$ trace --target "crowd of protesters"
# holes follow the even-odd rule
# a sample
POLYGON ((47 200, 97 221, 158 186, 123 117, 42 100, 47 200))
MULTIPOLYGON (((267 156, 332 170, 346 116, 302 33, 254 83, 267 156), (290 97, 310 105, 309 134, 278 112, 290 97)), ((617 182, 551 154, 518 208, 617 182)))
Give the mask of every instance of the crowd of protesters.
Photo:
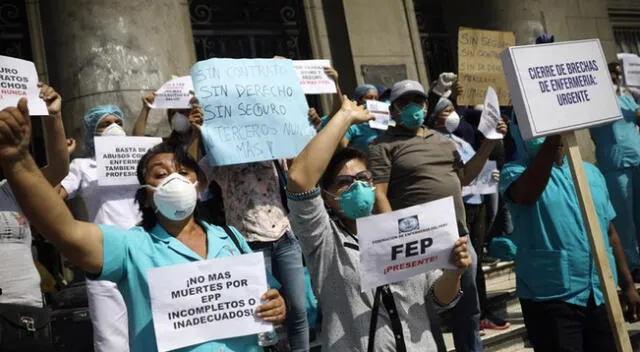
MULTIPOLYGON (((482 351, 482 337, 488 329, 507 330, 511 324, 489 308, 483 266, 515 260, 517 291, 530 342, 536 351, 614 351, 613 335, 561 135, 522 141, 514 112, 505 106, 496 130, 504 139, 487 139, 477 130, 483 106, 459 106, 456 98, 465 91, 454 73, 444 71, 428 88, 414 80, 402 80, 387 88, 366 84, 356 87, 350 97, 342 96, 338 72, 329 66, 325 71, 338 87, 330 112, 322 117, 313 106, 306 117, 318 132, 298 156, 289 160, 272 160, 228 166, 210 166, 200 133, 205 113, 194 97, 190 109, 166 111, 173 132, 141 158, 136 171, 139 186, 106 188, 98 184, 94 137, 127 136, 124 113, 114 104, 91 107, 84 117, 84 158, 69 159, 76 143, 66 138, 62 120, 62 97, 49 85, 39 84, 50 115, 42 119, 49 165, 39 169, 29 150, 32 127, 26 99, 0 112, 0 316, 10 316, 17 306, 33 309, 35 316, 46 305, 41 288, 46 272, 32 251, 32 228, 85 275, 94 351, 156 351, 147 269, 253 252, 264 252, 269 286, 257 311, 258 318, 285 326, 287 347, 292 351, 308 351, 314 339, 327 351, 445 351, 439 312, 447 311, 456 351, 482 351), (360 289, 360 255, 356 219, 442 199, 452 196, 459 239, 452 248, 450 261, 457 269, 433 270, 403 281, 368 290, 360 289), (500 185, 496 194, 463 194, 461 189, 474 181, 489 160, 497 162, 491 178, 500 185), (367 100, 388 102, 392 122, 387 130, 371 128, 367 100), (78 196, 83 199, 88 221, 76 220, 64 201, 78 196), (317 307, 308 302, 317 297, 317 307)), ((620 66, 614 62, 608 67, 624 119, 590 130, 596 149, 597 164, 584 166, 614 277, 625 295, 625 310, 630 321, 639 318, 640 298, 634 284, 640 281, 638 242, 640 235, 640 104, 621 82, 620 66)), ((0 351, 51 351, 51 336, 12 336, 3 319, 0 323, 0 351)), ((256 351, 261 349, 253 335, 201 343, 181 351, 256 351)), ((144 136, 154 93, 142 95, 142 108, 130 135, 144 136)))

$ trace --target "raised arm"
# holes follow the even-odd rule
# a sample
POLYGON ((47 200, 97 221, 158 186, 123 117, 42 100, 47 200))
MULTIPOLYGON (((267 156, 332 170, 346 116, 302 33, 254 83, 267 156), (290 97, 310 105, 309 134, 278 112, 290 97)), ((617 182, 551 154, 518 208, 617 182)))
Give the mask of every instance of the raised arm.
POLYGON ((103 254, 102 233, 96 225, 75 220, 68 209, 38 168, 29 152, 29 145, 31 134, 31 127, 27 105, 27 100, 22 98, 17 107, 10 107, 0 111, 0 165, 14 195, 26 217, 44 237, 51 241, 70 261, 89 273, 97 274, 101 271, 103 260, 103 254))
POLYGON ((155 97, 155 92, 148 92, 143 96, 142 101, 142 108, 139 115, 137 120, 136 120, 132 134, 134 136, 145 136, 146 130, 147 121, 150 110, 149 104, 153 104, 155 97))
POLYGON ((50 115, 44 118, 43 121, 45 144, 45 148, 47 153, 48 164, 41 169, 44 176, 51 185, 56 185, 67 175, 69 168, 69 155, 67 147, 67 143, 61 113, 61 96, 51 87, 41 82, 37 85, 41 88, 40 96, 46 103, 50 115))
POLYGON ((194 96, 191 101, 192 107, 188 118, 191 125, 192 126, 191 131, 192 134, 188 146, 188 152, 195 160, 199 160, 203 157, 200 146, 201 144, 201 137, 200 128, 203 123, 203 117, 204 115, 202 107, 197 103, 197 100, 194 96))
MULTIPOLYGON (((476 153, 464 166, 459 173, 459 176, 462 186, 467 186, 475 179, 482 170, 486 162, 498 141, 494 140, 485 139, 476 153)), ((496 128, 497 132, 504 136, 507 132, 507 124, 502 120, 500 120, 496 128)))
POLYGON ((324 70, 327 75, 335 82, 336 88, 336 92, 333 97, 332 110, 330 114, 329 113, 330 118, 336 114, 340 110, 342 106, 342 93, 339 81, 339 75, 337 71, 332 67, 325 67, 324 70))
POLYGON ((301 193, 309 191, 315 188, 322 175, 326 169, 339 143, 351 124, 355 124, 365 122, 371 120, 372 116, 364 109, 344 96, 342 106, 336 115, 332 117, 328 124, 315 136, 298 156, 294 160, 289 170, 288 189, 290 193, 301 193))
POLYGON ((506 192, 507 195, 511 201, 517 204, 532 205, 537 202, 547 185, 551 173, 551 169, 558 149, 562 144, 560 135, 556 135, 547 137, 538 154, 535 156, 521 176, 510 185, 506 192))

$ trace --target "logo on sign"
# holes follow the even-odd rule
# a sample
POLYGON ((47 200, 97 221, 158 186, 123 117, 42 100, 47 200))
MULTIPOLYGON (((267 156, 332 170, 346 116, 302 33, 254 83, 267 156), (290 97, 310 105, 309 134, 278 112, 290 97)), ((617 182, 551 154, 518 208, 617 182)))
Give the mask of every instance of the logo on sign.
POLYGON ((419 227, 419 220, 417 215, 412 215, 414 216, 405 217, 398 220, 398 229, 400 233, 404 233, 414 231, 418 229, 419 227))

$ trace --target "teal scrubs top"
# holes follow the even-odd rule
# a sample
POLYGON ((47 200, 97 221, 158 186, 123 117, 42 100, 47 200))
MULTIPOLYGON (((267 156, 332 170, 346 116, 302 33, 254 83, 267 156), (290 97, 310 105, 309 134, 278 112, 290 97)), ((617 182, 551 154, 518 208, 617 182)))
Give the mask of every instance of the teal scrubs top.
POLYGON ((386 131, 382 130, 371 128, 368 122, 359 124, 350 126, 345 135, 344 138, 346 138, 349 142, 348 146, 359 150, 366 153, 368 150, 370 144, 380 135, 386 131))
POLYGON ((640 134, 638 134, 636 123, 637 119, 636 112, 640 107, 631 97, 625 95, 617 97, 621 108, 623 119, 602 126, 591 128, 590 132, 596 146, 596 155, 598 166, 603 172, 617 170, 640 165, 640 134))
MULTIPOLYGON (((536 203, 530 206, 512 203, 505 193, 512 183, 520 177, 526 169, 526 164, 520 161, 506 164, 501 173, 499 188, 501 193, 505 198, 511 212, 514 229, 512 237, 517 249, 516 260, 516 293, 518 297, 538 301, 557 299, 569 303, 586 307, 591 293, 593 292, 596 305, 604 304, 604 300, 595 266, 568 162, 566 157, 562 166, 553 165, 547 186, 536 203)), ((598 218, 614 279, 617 283, 616 266, 608 234, 609 223, 615 218, 615 212, 610 201, 604 177, 595 166, 584 162, 585 170, 598 218)))
MULTIPOLYGON (((103 250, 104 260, 101 274, 94 279, 116 282, 128 309, 130 352, 145 352, 157 350, 147 278, 147 271, 152 268, 204 260, 184 244, 166 232, 161 226, 157 224, 148 234, 142 227, 136 227, 130 230, 124 230, 114 226, 100 225, 103 235, 103 250)), ((176 350, 183 352, 260 351, 263 349, 257 345, 257 335, 250 335, 241 337, 207 342, 176 350)), ((222 228, 204 223, 202 225, 207 234, 207 259, 217 258, 241 254, 232 240, 222 228)), ((232 228, 244 253, 252 252, 242 235, 232 228)), ((268 280, 271 287, 279 287, 278 283, 268 274, 268 280)))
MULTIPOLYGON (((346 133, 344 137, 349 141, 348 147, 354 148, 366 153, 370 144, 380 135, 386 131, 371 128, 367 122, 365 123, 350 126, 346 133)), ((321 118, 322 122, 320 128, 324 128, 328 122, 328 116, 324 116, 321 118)))

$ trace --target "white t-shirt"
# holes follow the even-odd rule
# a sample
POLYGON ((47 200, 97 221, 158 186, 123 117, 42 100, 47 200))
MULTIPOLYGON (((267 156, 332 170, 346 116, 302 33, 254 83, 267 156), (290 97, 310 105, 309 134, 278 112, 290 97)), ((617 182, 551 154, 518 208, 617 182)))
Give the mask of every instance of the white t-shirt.
POLYGON ((135 192, 140 187, 136 185, 128 186, 99 186, 97 178, 97 166, 94 158, 76 158, 70 164, 69 169, 69 173, 61 183, 68 194, 68 198, 71 199, 79 195, 83 200, 87 209, 90 222, 97 224, 115 225, 124 229, 128 229, 137 225, 141 220, 141 216, 138 205, 134 203, 135 192))
POLYGON ((32 244, 32 236, 29 223, 22 213, 6 180, 1 180, 0 185, 0 287, 2 291, 0 297, 0 303, 16 304, 39 307, 43 306, 40 282, 40 276, 35 266, 31 248, 32 244))

